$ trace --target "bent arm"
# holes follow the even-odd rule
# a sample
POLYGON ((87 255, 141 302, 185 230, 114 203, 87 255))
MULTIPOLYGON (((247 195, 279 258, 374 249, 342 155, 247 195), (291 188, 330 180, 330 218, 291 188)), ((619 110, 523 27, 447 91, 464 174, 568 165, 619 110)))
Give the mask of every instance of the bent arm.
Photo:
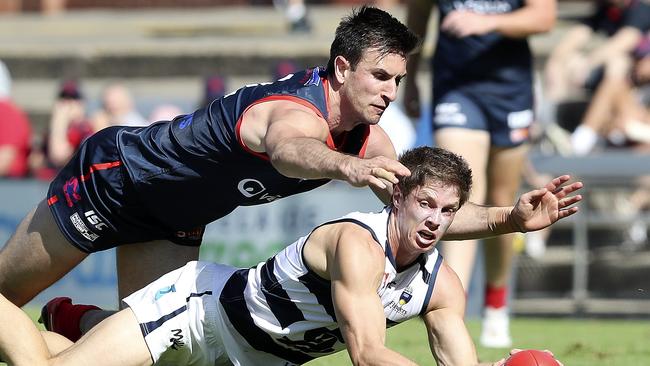
POLYGON ((366 230, 358 228, 342 231, 337 246, 328 256, 329 275, 331 279, 332 295, 337 321, 345 341, 351 361, 355 365, 414 365, 414 363, 396 352, 385 347, 385 331, 386 321, 381 302, 377 293, 377 289, 383 277, 385 258, 383 251, 366 230))
POLYGON ((557 5, 556 0, 527 0, 525 5, 521 8, 509 13, 494 15, 495 26, 494 30, 508 37, 515 38, 523 38, 532 35, 550 31, 555 26, 557 5))
MULTIPOLYGON (((405 167, 394 159, 394 150, 388 140, 388 146, 380 150, 373 146, 378 143, 371 143, 369 157, 363 158, 338 152, 329 148, 326 143, 329 134, 329 130, 325 121, 309 111, 301 109, 297 108, 279 108, 271 112, 270 122, 263 138, 264 149, 270 158, 273 165, 280 173, 286 176, 296 178, 316 179, 323 178, 343 180, 357 187, 368 186, 382 190, 387 190, 389 185, 398 182, 396 175, 407 175, 411 173, 405 167), (392 157, 384 156, 392 152, 392 157)), ((376 131, 370 135, 376 135, 376 131)))

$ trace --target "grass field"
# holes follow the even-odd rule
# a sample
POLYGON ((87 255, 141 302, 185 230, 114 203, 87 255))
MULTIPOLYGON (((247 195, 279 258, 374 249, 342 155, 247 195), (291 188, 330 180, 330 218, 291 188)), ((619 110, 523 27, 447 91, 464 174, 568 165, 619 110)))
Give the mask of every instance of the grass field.
MULTIPOLYGON (((514 318, 512 322, 512 335, 516 342, 514 346, 520 348, 551 349, 566 366, 650 366, 650 319, 640 320, 552 319, 514 318)), ((418 320, 412 320, 388 330, 388 346, 407 356, 422 366, 434 364, 428 345, 423 324, 418 320)), ((346 353, 341 352, 334 355, 318 359, 308 364, 310 366, 328 366, 351 365, 346 353)), ((479 347, 478 351, 481 361, 494 361, 505 356, 509 350, 487 349, 479 347)), ((469 320, 468 326, 474 339, 478 338, 480 323, 475 320, 469 320)), ((28 311, 33 320, 38 318, 38 310, 28 311)))

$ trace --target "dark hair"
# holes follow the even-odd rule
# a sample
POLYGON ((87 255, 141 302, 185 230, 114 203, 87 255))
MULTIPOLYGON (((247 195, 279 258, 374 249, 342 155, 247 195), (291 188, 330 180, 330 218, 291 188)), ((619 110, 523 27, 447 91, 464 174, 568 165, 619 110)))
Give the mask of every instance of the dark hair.
POLYGON ((362 58, 364 52, 369 49, 377 49, 381 56, 396 54, 406 57, 420 44, 420 38, 398 20, 386 12, 377 8, 363 5, 361 8, 353 10, 351 15, 344 18, 337 27, 334 40, 331 45, 330 56, 327 66, 327 72, 330 76, 334 71, 334 61, 337 56, 343 56, 349 61, 353 71, 362 58))
POLYGON ((433 180, 445 185, 449 185, 457 187, 460 198, 460 204, 461 206, 468 200, 472 183, 472 173, 470 168, 464 158, 444 149, 435 147, 418 147, 405 151, 398 160, 411 171, 410 177, 401 177, 398 185, 403 195, 407 196, 414 188, 425 184, 427 180, 433 180))
POLYGON ((79 85, 77 81, 73 79, 65 80, 61 83, 58 93, 58 98, 63 99, 81 100, 83 97, 79 85))

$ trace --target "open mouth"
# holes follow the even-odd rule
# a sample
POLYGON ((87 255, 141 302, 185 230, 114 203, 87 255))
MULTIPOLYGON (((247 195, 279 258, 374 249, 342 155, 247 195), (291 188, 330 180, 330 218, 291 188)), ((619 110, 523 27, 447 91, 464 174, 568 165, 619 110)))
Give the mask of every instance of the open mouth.
POLYGON ((427 231, 425 231, 423 230, 418 232, 420 236, 427 240, 433 240, 434 238, 434 234, 427 231))
POLYGON ((431 245, 431 244, 435 239, 435 235, 431 232, 424 230, 420 230, 422 231, 418 231, 418 234, 421 239, 423 239, 421 243, 422 244, 424 244, 421 246, 426 246, 431 245))

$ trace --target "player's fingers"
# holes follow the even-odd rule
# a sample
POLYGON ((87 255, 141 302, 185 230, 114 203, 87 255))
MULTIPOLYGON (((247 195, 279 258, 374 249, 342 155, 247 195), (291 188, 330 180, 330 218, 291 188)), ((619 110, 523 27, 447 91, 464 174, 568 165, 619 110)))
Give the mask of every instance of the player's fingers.
POLYGON ((411 173, 410 170, 403 165, 397 161, 393 160, 389 160, 388 163, 383 166, 384 170, 388 171, 397 176, 410 176, 411 173))
POLYGON ((582 196, 580 195, 575 195, 577 196, 572 196, 558 201, 558 205, 560 208, 564 208, 574 204, 582 200, 582 196))
POLYGON ((376 187, 380 189, 386 189, 387 187, 385 183, 381 180, 377 178, 374 176, 369 176, 368 179, 368 185, 376 187))
POLYGON ((371 172, 371 174, 375 177, 384 179, 394 184, 398 183, 399 181, 397 177, 392 173, 382 168, 373 168, 371 172))
POLYGON ((569 207, 571 208, 563 209, 558 211, 558 219, 562 219, 570 216, 578 212, 580 208, 576 207, 569 207))
POLYGON ((563 175, 554 178, 548 183, 546 184, 545 188, 552 192, 556 191, 559 188, 570 179, 570 175, 563 175))

